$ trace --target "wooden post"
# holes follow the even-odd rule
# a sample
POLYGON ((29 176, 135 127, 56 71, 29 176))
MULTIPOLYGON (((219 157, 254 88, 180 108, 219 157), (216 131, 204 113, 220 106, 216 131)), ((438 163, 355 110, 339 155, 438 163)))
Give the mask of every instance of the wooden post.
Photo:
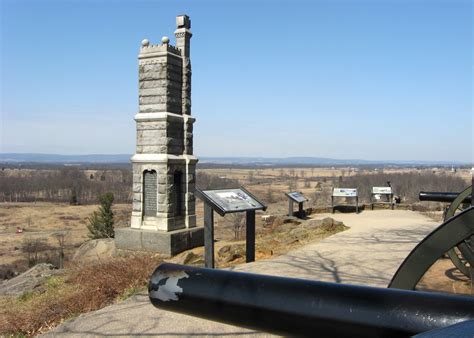
POLYGON ((250 210, 246 212, 246 263, 255 261, 255 210, 250 210))
POLYGON ((214 268, 214 225, 214 216, 212 207, 208 204, 204 202, 204 236, 205 252, 204 256, 205 262, 205 268, 214 268))
POLYGON ((289 217, 293 216, 293 201, 290 197, 289 199, 289 203, 288 216, 291 216, 289 217))
POLYGON ((356 197, 356 214, 360 213, 359 212, 358 199, 358 194, 356 197))
POLYGON ((334 196, 331 196, 332 213, 334 214, 335 213, 334 204, 334 196))

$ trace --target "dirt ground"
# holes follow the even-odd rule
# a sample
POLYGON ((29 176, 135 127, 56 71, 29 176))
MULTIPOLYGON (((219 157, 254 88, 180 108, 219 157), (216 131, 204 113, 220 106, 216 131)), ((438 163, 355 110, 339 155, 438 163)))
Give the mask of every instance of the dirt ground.
MULTIPOLYGON (((474 288, 473 281, 459 271, 453 264, 449 258, 443 257, 436 262, 426 273, 418 284, 417 289, 419 290, 441 292, 470 295, 474 296, 474 288)), ((471 274, 474 274, 474 270, 471 268, 471 274)))

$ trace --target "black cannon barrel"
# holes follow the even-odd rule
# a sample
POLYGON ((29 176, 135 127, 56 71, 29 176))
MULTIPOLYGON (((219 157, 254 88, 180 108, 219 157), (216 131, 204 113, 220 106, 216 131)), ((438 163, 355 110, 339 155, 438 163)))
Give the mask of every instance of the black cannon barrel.
MULTIPOLYGON (((446 192, 425 192, 423 191, 419 193, 419 201, 424 201, 447 202, 450 203, 454 201, 454 200, 458 195, 458 193, 446 192)), ((467 196, 463 201, 463 203, 471 203, 471 196, 467 196)))
POLYGON ((474 298, 423 292, 349 285, 235 272, 170 264, 161 264, 152 275, 149 285, 149 296, 153 305, 161 309, 173 311, 243 327, 282 335, 332 337, 373 337, 377 336, 404 337, 474 319, 474 298))

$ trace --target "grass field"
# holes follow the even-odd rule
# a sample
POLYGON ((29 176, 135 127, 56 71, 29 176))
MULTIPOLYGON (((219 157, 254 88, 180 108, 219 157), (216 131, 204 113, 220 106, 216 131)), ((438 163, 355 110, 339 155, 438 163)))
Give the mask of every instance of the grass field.
MULTIPOLYGON (((23 271, 26 267, 26 257, 21 248, 25 242, 37 239, 43 239, 49 244, 54 247, 58 244, 53 234, 59 231, 66 231, 66 246, 68 249, 66 253, 72 253, 73 250, 85 241, 88 240, 87 219, 93 211, 97 209, 98 205, 72 206, 67 204, 39 202, 37 203, 0 203, 0 265, 11 264, 15 264, 23 271), (23 233, 16 233, 17 228, 21 228, 23 233)), ((132 206, 125 204, 118 204, 113 208, 117 219, 117 226, 126 226, 129 221, 129 214, 132 206)))

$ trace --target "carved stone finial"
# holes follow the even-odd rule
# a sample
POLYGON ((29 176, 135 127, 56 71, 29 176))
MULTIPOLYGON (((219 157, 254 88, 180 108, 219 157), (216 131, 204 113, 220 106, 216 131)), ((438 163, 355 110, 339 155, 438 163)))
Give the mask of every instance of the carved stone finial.
POLYGON ((167 36, 163 36, 161 40, 163 44, 168 44, 170 40, 169 39, 167 36))
POLYGON ((150 43, 148 39, 143 39, 141 43, 142 47, 148 47, 150 43))

